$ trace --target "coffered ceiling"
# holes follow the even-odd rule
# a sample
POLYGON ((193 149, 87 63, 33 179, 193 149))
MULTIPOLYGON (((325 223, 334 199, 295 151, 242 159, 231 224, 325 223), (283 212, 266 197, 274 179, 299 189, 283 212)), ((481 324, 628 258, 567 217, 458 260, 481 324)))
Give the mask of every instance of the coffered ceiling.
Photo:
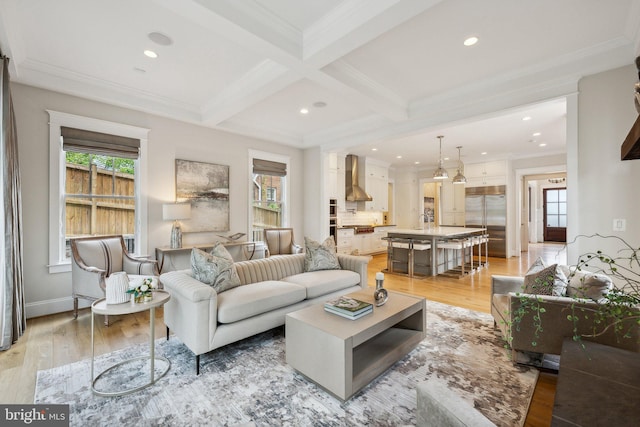
POLYGON ((302 148, 317 146, 379 158, 397 166, 433 163, 438 154, 437 135, 443 134, 443 154, 457 158, 456 146, 462 146, 463 159, 507 157, 515 158, 565 152, 565 95, 575 93, 579 77, 633 63, 640 44, 640 0, 548 0, 524 1, 488 0, 213 0, 0 0, 0 49, 11 58, 11 74, 14 81, 302 148), (158 32, 170 38, 169 46, 150 39, 149 33, 158 32), (468 48, 462 42, 472 35, 480 39, 468 48), (144 56, 143 50, 154 50, 158 58, 144 56))

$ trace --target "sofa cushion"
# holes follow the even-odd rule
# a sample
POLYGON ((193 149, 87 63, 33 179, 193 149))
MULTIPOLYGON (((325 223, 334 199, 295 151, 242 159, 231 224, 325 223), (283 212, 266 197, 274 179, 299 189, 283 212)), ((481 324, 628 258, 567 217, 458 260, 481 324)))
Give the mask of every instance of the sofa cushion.
POLYGON ((528 273, 524 279, 523 292, 527 294, 564 296, 567 286, 567 279, 561 268, 560 269, 556 263, 552 265, 532 273, 528 273))
POLYGON ((298 274, 283 278, 282 280, 291 283, 303 286, 306 290, 306 297, 309 299, 324 295, 338 290, 347 288, 356 285, 360 284, 360 275, 350 270, 325 270, 298 274))
POLYGON ((196 248, 192 248, 191 259, 191 267, 194 278, 213 287, 217 293, 221 293, 232 288, 239 286, 241 283, 235 268, 233 259, 224 246, 220 244, 216 244, 209 253, 196 248))
POLYGON ((304 287, 295 284, 282 281, 265 281, 236 287, 218 295, 218 322, 223 323, 231 323, 303 301, 306 297, 306 291, 304 287))
POLYGON ((587 298, 597 302, 603 298, 613 287, 613 282, 607 275, 603 274, 583 272, 575 272, 571 278, 567 290, 567 295, 576 298, 587 298))
POLYGON ((310 272, 322 270, 332 270, 341 268, 337 257, 335 243, 333 238, 329 237, 321 244, 305 236, 305 271, 310 272))

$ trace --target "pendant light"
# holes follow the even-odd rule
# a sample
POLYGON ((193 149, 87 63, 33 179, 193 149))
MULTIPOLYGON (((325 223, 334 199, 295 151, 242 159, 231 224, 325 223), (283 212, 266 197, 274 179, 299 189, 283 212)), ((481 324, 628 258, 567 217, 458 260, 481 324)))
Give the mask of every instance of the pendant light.
POLYGON ((443 180, 448 178, 448 174, 446 170, 443 168, 442 149, 442 140, 443 136, 442 137, 441 135, 436 137, 439 138, 440 142, 440 148, 439 165, 433 175, 433 179, 439 180, 443 180))
POLYGON ((453 184, 465 184, 466 182, 466 178, 462 173, 462 163, 460 159, 460 151, 462 147, 463 146, 457 146, 458 152, 458 167, 456 176, 452 179, 453 184))

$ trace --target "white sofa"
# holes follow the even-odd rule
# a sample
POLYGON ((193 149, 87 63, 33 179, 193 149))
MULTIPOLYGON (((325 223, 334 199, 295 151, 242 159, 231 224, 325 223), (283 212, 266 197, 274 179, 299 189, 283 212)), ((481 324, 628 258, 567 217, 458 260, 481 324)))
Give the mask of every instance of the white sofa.
POLYGON ((342 269, 304 272, 304 253, 235 263, 241 285, 218 294, 212 287, 193 278, 190 270, 172 271, 161 275, 160 280, 172 296, 164 308, 164 321, 167 327, 167 338, 171 329, 196 356, 196 371, 199 375, 200 355, 234 342, 285 324, 285 315, 298 309, 367 287, 367 267, 370 256, 337 255, 342 269))

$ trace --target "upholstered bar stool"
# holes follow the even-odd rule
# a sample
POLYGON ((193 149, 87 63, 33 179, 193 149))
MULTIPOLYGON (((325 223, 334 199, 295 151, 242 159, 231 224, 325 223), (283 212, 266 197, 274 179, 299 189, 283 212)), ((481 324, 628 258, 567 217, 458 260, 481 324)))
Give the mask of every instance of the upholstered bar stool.
POLYGON ((437 243, 437 248, 443 250, 444 252, 445 271, 440 274, 459 278, 464 276, 468 271, 466 256, 465 256, 467 249, 471 247, 469 239, 465 238, 460 239, 443 239, 437 243), (449 268, 449 252, 453 252, 455 268, 449 268), (460 263, 458 266, 458 259, 460 259, 460 263))
POLYGON ((412 243, 411 239, 399 238, 385 238, 388 242, 388 259, 387 257, 388 265, 387 270, 389 273, 400 274, 406 274, 411 276, 413 272, 413 262, 412 243), (397 264, 406 265, 406 273, 397 271, 396 266, 397 264), (407 255, 406 260, 400 258, 401 250, 406 250, 407 255))
POLYGON ((430 274, 433 267, 431 264, 431 251, 432 249, 430 241, 420 240, 415 239, 412 241, 413 263, 413 277, 418 276, 427 276, 430 274), (416 269, 420 269, 421 268, 425 268, 429 272, 424 274, 416 273, 416 269))

